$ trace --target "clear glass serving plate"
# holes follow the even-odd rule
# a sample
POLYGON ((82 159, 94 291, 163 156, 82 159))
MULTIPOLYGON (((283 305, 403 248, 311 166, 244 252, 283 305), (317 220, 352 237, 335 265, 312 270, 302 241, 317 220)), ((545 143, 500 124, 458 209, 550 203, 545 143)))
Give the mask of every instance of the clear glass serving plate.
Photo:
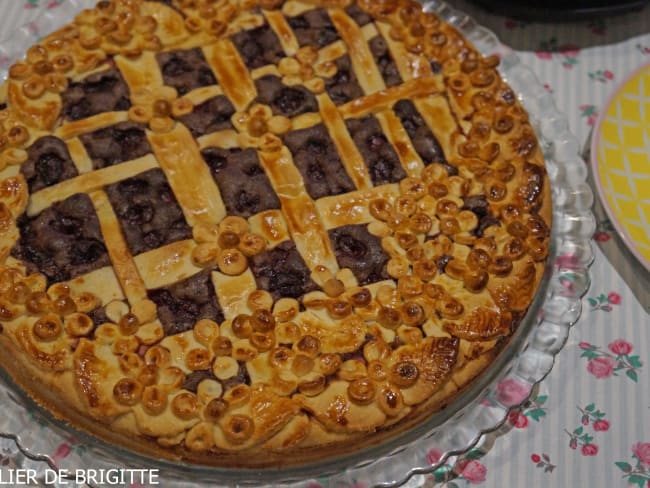
MULTIPOLYGON (((434 12, 460 30, 483 54, 498 54, 502 59, 500 71, 527 109, 542 145, 553 194, 553 221, 551 255, 539 293, 509 344, 490 367, 454 402, 416 427, 378 446, 349 455, 313 464, 287 468, 257 470, 227 469, 174 463, 151 459, 107 444, 54 420, 11 384, 11 380, 0 370, 0 401, 4 415, 0 416, 0 454, 9 464, 35 470, 44 481, 47 470, 106 470, 118 468, 158 468, 160 486, 197 488, 208 486, 283 486, 299 488, 421 486, 432 483, 431 473, 472 449, 484 435, 499 428, 506 420, 508 412, 526 401, 534 387, 546 377, 581 312, 581 298, 590 285, 589 269, 593 256, 590 240, 596 226, 592 211, 593 195, 586 181, 588 169, 580 157, 578 141, 569 131, 567 119, 556 109, 552 96, 513 52, 501 44, 494 33, 476 24, 470 17, 439 0, 424 0, 425 10, 434 12)), ((94 0, 66 0, 59 8, 46 10, 36 21, 19 28, 0 43, 0 74, 4 77, 10 64, 43 34, 63 25, 82 9, 94 5, 94 0)), ((126 483, 91 483, 92 486, 130 486, 126 483)), ((87 486, 72 479, 59 486, 87 486)))

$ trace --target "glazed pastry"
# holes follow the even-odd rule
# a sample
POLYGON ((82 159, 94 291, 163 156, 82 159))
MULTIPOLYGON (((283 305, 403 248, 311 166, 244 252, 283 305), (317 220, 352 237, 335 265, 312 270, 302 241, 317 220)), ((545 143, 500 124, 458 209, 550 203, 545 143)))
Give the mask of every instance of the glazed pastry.
POLYGON ((162 457, 228 466, 263 466, 291 456, 295 463, 349 451, 415 425, 459 396, 507 344, 536 294, 548 254, 551 221, 550 192, 541 151, 525 111, 497 71, 498 57, 483 57, 454 29, 410 0, 160 0, 104 0, 29 49, 24 59, 14 64, 2 89, 0 149, 0 344, 3 367, 30 396, 57 416, 110 442, 162 457))

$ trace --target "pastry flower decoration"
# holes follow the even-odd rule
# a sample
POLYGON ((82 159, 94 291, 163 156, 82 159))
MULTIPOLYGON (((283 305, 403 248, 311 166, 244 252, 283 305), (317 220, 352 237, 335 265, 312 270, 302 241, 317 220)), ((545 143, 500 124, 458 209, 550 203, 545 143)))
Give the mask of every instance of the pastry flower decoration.
POLYGON ((249 16, 247 20, 251 20, 250 14, 246 14, 255 0, 221 0, 217 1, 205 0, 200 0, 190 5, 186 6, 187 16, 184 21, 185 27, 189 33, 195 34, 202 31, 212 37, 219 38, 225 37, 233 30, 228 28, 239 15, 249 16))
POLYGON ((25 149, 31 138, 27 127, 20 123, 11 110, 5 110, 0 111, 0 170, 3 170, 7 165, 22 164, 27 158, 27 153, 25 149))
POLYGON ((281 82, 288 86, 299 84, 303 85, 312 92, 316 94, 322 93, 325 89, 325 84, 322 78, 331 78, 336 74, 337 70, 335 63, 332 61, 327 61, 319 60, 319 51, 313 46, 305 46, 298 50, 295 56, 282 58, 279 63, 278 68, 283 77, 281 82))
POLYGON ((260 253, 266 249, 266 240, 260 235, 250 231, 248 222, 244 218, 233 216, 226 216, 218 225, 203 223, 196 225, 193 230, 193 236, 197 244, 192 253, 192 260, 199 267, 212 267, 217 266, 222 273, 232 276, 241 275, 248 267, 247 258, 260 253))
POLYGON ((284 116, 278 115, 273 115, 271 108, 268 106, 260 104, 254 104, 245 112, 239 112, 234 114, 232 118, 233 125, 239 131, 241 140, 240 142, 242 147, 255 147, 267 152, 278 152, 282 146, 282 142, 279 136, 289 131, 292 127, 292 123, 290 119, 284 116))
POLYGON ((70 56, 64 53, 58 53, 53 49, 40 45, 35 45, 29 49, 25 60, 16 62, 9 70, 9 78, 14 82, 22 83, 21 88, 22 93, 27 99, 36 100, 48 92, 61 93, 67 88, 68 82, 65 74, 73 68, 74 62, 70 56))
POLYGON ((178 98, 176 90, 172 87, 165 86, 154 89, 144 88, 136 90, 132 93, 132 100, 133 104, 128 113, 129 119, 134 122, 141 123, 148 123, 151 130, 155 132, 168 132, 174 127, 175 123, 174 119, 192 112, 193 108, 192 102, 185 98, 178 98))

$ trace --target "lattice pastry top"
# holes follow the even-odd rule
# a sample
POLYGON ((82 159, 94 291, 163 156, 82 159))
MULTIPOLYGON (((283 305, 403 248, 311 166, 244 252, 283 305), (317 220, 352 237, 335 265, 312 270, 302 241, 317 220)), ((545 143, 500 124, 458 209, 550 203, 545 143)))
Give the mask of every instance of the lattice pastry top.
POLYGON ((550 195, 540 150, 524 109, 496 71, 497 57, 481 57, 458 32, 410 0, 164 0, 104 0, 28 50, 25 59, 13 65, 1 94, 5 101, 0 112, 0 341, 4 366, 31 395, 58 415, 104 437, 161 455, 222 464, 257 466, 274 459, 249 453, 297 451, 296 462, 350 449, 406 425, 447 404, 493 360, 519 322, 534 297, 549 250, 550 195))

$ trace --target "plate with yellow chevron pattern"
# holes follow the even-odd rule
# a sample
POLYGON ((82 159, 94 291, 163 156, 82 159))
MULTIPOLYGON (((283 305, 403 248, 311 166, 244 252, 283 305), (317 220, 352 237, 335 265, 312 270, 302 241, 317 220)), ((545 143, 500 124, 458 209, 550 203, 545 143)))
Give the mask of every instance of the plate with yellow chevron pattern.
POLYGON ((616 229, 629 249, 650 272, 650 63, 637 70, 620 85, 600 115, 596 126, 592 143, 591 160, 594 179, 604 207, 616 229))

